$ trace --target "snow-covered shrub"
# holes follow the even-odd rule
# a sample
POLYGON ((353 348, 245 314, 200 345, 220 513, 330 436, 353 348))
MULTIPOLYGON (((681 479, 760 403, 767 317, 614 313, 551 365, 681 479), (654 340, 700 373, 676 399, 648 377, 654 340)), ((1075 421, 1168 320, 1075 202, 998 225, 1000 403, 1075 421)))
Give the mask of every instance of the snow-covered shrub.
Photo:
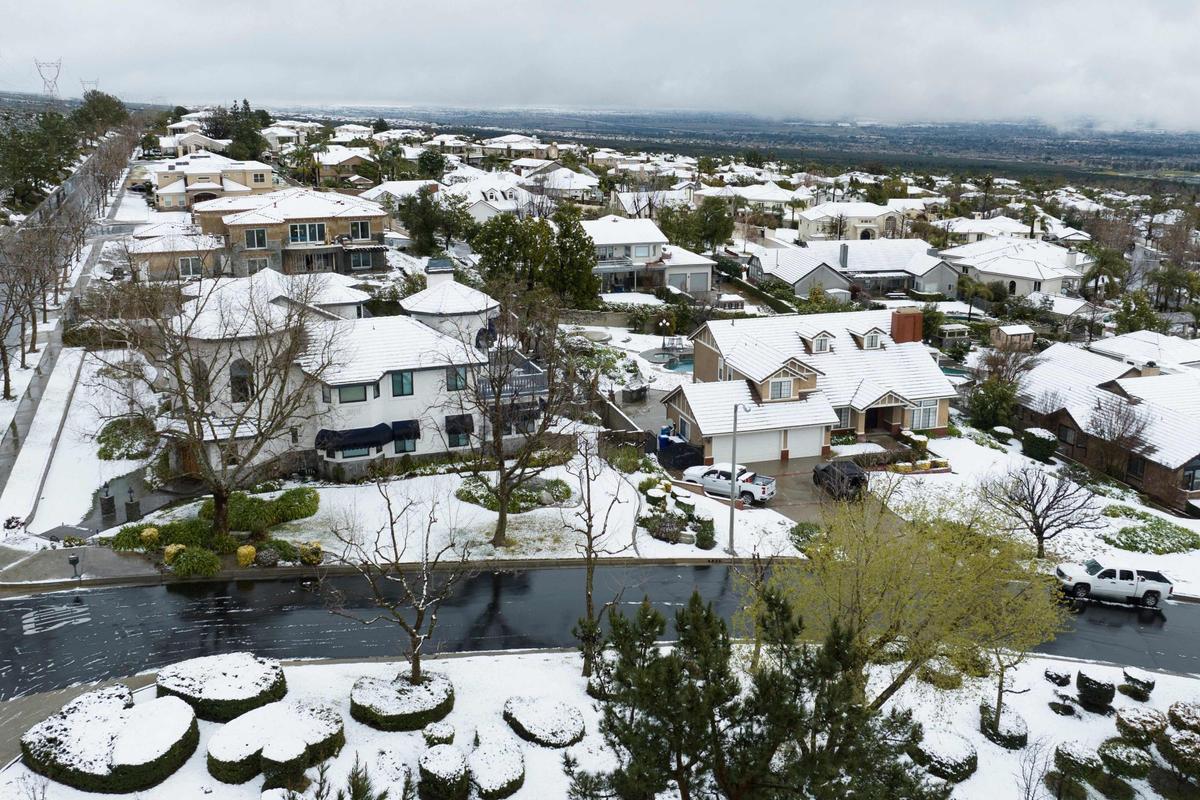
POLYGON ((199 737, 194 710, 178 698, 158 698, 135 706, 129 687, 118 684, 80 695, 57 712, 28 730, 21 738, 21 747, 26 765, 32 770, 53 780, 84 791, 108 793, 126 793, 140 791, 160 783, 181 767, 195 750, 199 737))
POLYGON ((1118 732, 1124 740, 1136 746, 1143 747, 1155 740, 1167 727, 1167 720, 1162 713, 1154 709, 1137 707, 1128 707, 1117 710, 1115 722, 1118 732))
POLYGON ((466 759, 461 751, 452 745, 437 745, 423 752, 418 761, 420 780, 418 788, 422 800, 467 800, 470 788, 466 759))
POLYGON ((409 797, 408 793, 412 778, 407 762, 407 753, 403 745, 390 744, 377 747, 373 756, 373 767, 370 771, 376 791, 387 791, 388 797, 402 800, 409 797))
POLYGON ((1069 673, 1060 672, 1048 667, 1044 672, 1045 679, 1056 686, 1063 687, 1070 685, 1071 680, 1069 673))
POLYGON ((489 800, 508 797, 522 787, 525 777, 524 757, 521 744, 505 727, 493 723, 477 730, 477 746, 467 758, 471 779, 476 786, 480 797, 489 800))
POLYGON ((1179 729, 1200 733, 1200 702, 1194 701, 1178 701, 1170 705, 1167 715, 1171 725, 1179 729))
POLYGON ((265 547, 257 551, 254 560, 254 564, 261 568, 271 568, 278 565, 280 558, 279 551, 271 547, 265 547))
POLYGON ((1161 735, 1156 742, 1157 749, 1178 774, 1194 782, 1200 781, 1200 733, 1189 730, 1168 730, 1161 735))
POLYGON ((1022 454, 1030 458, 1042 462, 1049 463, 1057 449, 1058 443, 1056 434, 1042 428, 1028 428, 1021 433, 1022 454))
POLYGON ((222 722, 230 720, 248 711, 281 699, 288 692, 284 674, 278 660, 259 657, 247 652, 200 657, 176 663, 160 670, 156 678, 157 696, 174 695, 192 705, 200 719, 222 722))
POLYGON ((308 767, 307 746, 303 738, 286 732, 282 732, 264 745, 261 752, 261 770, 264 776, 263 789, 280 788, 296 789, 301 787, 304 779, 304 771, 308 767))
POLYGON ((368 677, 360 678, 353 686, 351 696, 351 714, 354 719, 376 729, 390 731, 411 731, 420 730, 430 723, 438 721, 445 717, 453 707, 454 699, 453 685, 447 677, 439 673, 424 672, 420 684, 412 685, 409 674, 402 674, 393 679, 368 677))
POLYGON ((445 722, 434 722, 425 726, 422 730, 422 734, 427 746, 432 746, 440 744, 452 744, 455 736, 455 730, 453 726, 445 722))
POLYGON ((1152 759, 1146 751, 1131 744, 1123 738, 1111 738, 1103 742, 1097 750, 1097 754, 1104 765, 1111 773, 1119 777, 1140 779, 1147 776, 1153 763, 1152 759))
POLYGON ((503 717, 517 734, 527 740, 546 747, 566 747, 582 739, 585 731, 583 716, 578 709, 568 704, 550 699, 527 696, 515 696, 508 699, 504 706, 503 717))
POLYGON ((695 521, 696 539, 695 543, 698 548, 704 550, 710 550, 716 547, 715 528, 714 521, 710 518, 706 519, 702 518, 695 521))
POLYGON ((916 763, 920 764, 932 775, 955 783, 963 781, 976 771, 978 764, 976 749, 965 737, 951 731, 941 730, 931 733, 927 730, 923 738, 910 749, 910 755, 916 763))
POLYGON ((991 741, 1007 749, 1020 749, 1026 746, 1028 739, 1028 729, 1025 720, 1014 710, 1007 706, 1003 707, 1000 715, 1000 719, 996 721, 993 707, 987 703, 981 703, 980 708, 980 731, 991 741))
POLYGON ((947 661, 943 659, 935 659, 919 668, 917 674, 918 679, 942 690, 954 690, 962 687, 963 680, 962 673, 947 661))
POLYGON ((1061 773, 1071 778, 1079 780, 1088 780, 1103 773, 1104 766, 1100 758, 1094 750, 1077 741, 1073 740, 1061 743, 1055 748, 1054 759, 1055 765, 1061 773))
POLYGON ((1131 667, 1127 667, 1123 669, 1123 675, 1125 683, 1142 691, 1149 695, 1155 687, 1156 683, 1155 677, 1151 673, 1131 667))
MULTIPOLYGON (((226 783, 244 783, 264 769, 263 751, 276 737, 299 738, 303 743, 306 768, 337 754, 345 742, 342 717, 331 707, 320 704, 295 701, 279 701, 248 711, 227 723, 215 733, 208 743, 207 760, 208 771, 215 778, 226 783)), ((287 748, 272 748, 268 751, 277 757, 283 756, 287 748)))
POLYGON ((1113 683, 1092 678, 1080 670, 1076 677, 1076 686, 1080 705, 1087 710, 1099 713, 1106 713, 1110 707, 1115 694, 1115 687, 1113 683))

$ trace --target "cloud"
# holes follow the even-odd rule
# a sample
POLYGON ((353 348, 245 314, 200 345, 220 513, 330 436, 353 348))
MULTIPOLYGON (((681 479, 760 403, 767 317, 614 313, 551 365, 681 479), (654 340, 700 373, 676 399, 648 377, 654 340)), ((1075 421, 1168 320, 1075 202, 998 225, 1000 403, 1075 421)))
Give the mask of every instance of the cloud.
POLYGON ((1200 4, 1160 0, 1132 3, 1109 0, 997 0, 822 3, 779 0, 638 0, 510 0, 506 3, 357 0, 216 0, 189 6, 123 1, 1 0, 0 13, 10 34, 0 44, 0 86, 35 92, 40 86, 32 59, 63 57, 63 91, 78 93, 78 79, 100 78, 101 87, 132 99, 193 103, 249 98, 255 104, 364 104, 496 107, 531 106, 732 111, 804 119, 870 119, 888 122, 1039 119, 1063 126, 1087 119, 1113 127, 1146 126, 1200 130, 1200 50, 1193 41, 1200 26, 1200 4))

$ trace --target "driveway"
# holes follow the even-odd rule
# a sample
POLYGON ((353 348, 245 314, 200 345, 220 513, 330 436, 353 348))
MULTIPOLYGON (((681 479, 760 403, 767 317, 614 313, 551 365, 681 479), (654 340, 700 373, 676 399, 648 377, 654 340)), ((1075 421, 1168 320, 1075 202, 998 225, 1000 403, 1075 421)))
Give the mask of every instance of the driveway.
POLYGON ((812 483, 812 472, 815 465, 824 461, 818 457, 788 459, 787 463, 778 460, 744 464, 751 469, 761 474, 776 478, 776 496, 766 506, 797 522, 819 522, 821 513, 821 494, 812 483))

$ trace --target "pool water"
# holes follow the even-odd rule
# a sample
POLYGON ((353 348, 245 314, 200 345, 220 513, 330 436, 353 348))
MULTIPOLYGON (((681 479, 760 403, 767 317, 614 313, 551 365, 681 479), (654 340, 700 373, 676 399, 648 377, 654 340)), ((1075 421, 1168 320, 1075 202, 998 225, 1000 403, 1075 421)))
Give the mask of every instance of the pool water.
POLYGON ((673 359, 667 366, 670 371, 692 373, 694 366, 694 360, 692 355, 683 355, 673 359))

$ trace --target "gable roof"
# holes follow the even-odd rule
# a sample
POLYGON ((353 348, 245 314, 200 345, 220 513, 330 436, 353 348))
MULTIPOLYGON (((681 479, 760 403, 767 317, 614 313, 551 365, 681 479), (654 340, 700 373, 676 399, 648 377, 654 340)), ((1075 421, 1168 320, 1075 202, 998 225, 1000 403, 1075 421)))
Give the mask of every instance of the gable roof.
POLYGON ((324 323, 329 328, 323 333, 339 348, 339 358, 322 376, 324 383, 335 385, 376 382, 390 371, 433 368, 485 363, 486 359, 483 353, 408 316, 385 316, 350 320, 330 320, 324 323))
POLYGON ((482 313, 499 307, 498 302, 486 294, 456 281, 444 279, 435 285, 400 300, 401 307, 406 313, 441 316, 449 316, 482 313))
MULTIPOLYGON (((276 224, 292 220, 355 217, 366 217, 379 218, 388 216, 386 210, 380 205, 360 197, 333 192, 323 192, 305 188, 294 188, 250 196, 244 202, 230 205, 235 209, 233 213, 223 216, 222 221, 227 225, 276 224)), ((197 205, 195 211, 218 210, 223 197, 197 205)))
POLYGON ((631 244, 667 244, 668 240, 655 223, 648 219, 637 219, 625 218, 614 215, 608 215, 595 220, 583 220, 581 224, 596 246, 631 244))
POLYGON ((1089 346, 1091 350, 1109 357, 1141 365, 1153 362, 1160 367, 1177 368, 1200 366, 1200 341, 1186 340, 1176 336, 1142 330, 1111 337, 1094 340, 1089 346))
POLYGON ((731 433, 733 429, 733 407, 738 404, 751 404, 751 410, 740 409, 738 415, 738 432, 747 432, 835 424, 839 418, 822 392, 815 392, 800 400, 760 403, 747 380, 736 380, 682 384, 662 399, 664 404, 680 393, 684 397, 701 434, 706 437, 731 433))

